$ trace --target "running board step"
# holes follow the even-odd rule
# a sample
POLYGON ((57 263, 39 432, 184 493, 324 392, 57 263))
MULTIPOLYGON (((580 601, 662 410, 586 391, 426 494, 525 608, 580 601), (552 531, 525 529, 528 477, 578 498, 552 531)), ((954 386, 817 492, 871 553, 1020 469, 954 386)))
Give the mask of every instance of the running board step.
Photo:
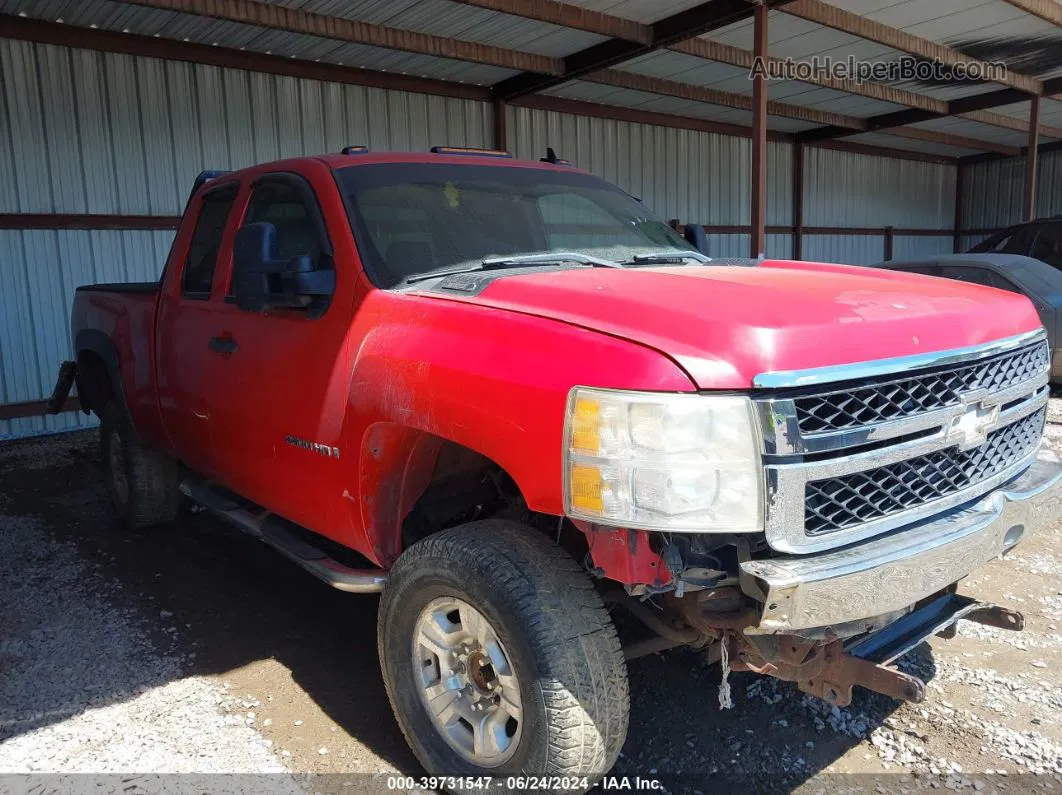
POLYGON ((183 494, 208 511, 244 532, 264 542, 315 576, 338 590, 350 593, 377 593, 383 590, 387 577, 386 572, 380 569, 356 569, 345 566, 327 555, 324 551, 304 541, 279 523, 268 521, 270 515, 265 512, 257 514, 240 507, 230 499, 213 491, 209 488, 187 481, 182 481, 180 488, 183 494))

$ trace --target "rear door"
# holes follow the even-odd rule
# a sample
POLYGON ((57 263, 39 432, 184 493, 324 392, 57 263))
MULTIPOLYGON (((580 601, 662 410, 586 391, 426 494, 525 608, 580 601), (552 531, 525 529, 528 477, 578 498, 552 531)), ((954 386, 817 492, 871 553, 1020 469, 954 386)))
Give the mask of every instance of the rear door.
POLYGON ((231 243, 225 245, 234 230, 232 212, 238 193, 238 183, 231 182, 209 190, 192 202, 187 211, 195 216, 194 229, 184 257, 178 261, 170 260, 169 267, 178 267, 179 272, 162 287, 155 337, 158 391, 161 416, 172 446, 187 465, 204 474, 212 474, 216 463, 213 456, 215 419, 212 411, 209 371, 213 356, 210 345, 217 313, 223 304, 223 290, 215 284, 217 271, 227 269, 223 252, 231 252, 231 243))
MULTIPOLYGON (((260 313, 241 311, 231 299, 224 301, 213 318, 212 337, 225 341, 229 351, 215 354, 212 363, 212 402, 217 420, 216 447, 222 481, 241 494, 294 521, 317 529, 326 505, 341 504, 340 436, 349 388, 350 360, 345 352, 356 280, 354 268, 348 266, 337 270, 335 295, 322 315, 297 308, 276 308, 260 313)), ((240 225, 266 221, 276 227, 276 258, 285 260, 309 254, 316 269, 335 268, 335 250, 328 231, 330 225, 350 237, 348 220, 338 213, 338 192, 329 207, 335 217, 326 218, 316 188, 304 177, 286 172, 261 176, 253 182, 240 225)), ((326 189, 336 187, 322 180, 326 189)))

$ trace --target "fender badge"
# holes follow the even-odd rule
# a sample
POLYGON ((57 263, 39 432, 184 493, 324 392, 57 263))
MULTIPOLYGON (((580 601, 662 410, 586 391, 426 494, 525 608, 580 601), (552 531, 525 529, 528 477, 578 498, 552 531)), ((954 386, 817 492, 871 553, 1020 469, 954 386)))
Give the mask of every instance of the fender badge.
POLYGON ((289 445, 314 452, 329 458, 340 459, 340 448, 306 440, 292 435, 285 436, 285 443, 289 445))

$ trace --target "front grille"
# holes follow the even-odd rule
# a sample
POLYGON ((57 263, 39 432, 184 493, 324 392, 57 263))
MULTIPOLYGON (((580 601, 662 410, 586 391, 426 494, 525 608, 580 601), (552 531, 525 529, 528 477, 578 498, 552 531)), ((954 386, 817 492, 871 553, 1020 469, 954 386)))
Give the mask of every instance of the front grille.
POLYGON ((1046 370, 1050 361, 1047 341, 1039 341, 1022 349, 968 365, 958 365, 952 368, 830 393, 796 398, 795 403, 798 427, 803 435, 858 427, 913 416, 947 406, 961 404, 963 394, 982 389, 997 391, 1030 379, 1046 370))
POLYGON ((805 493, 805 533, 810 536, 827 534, 914 508, 972 487, 1015 464, 1033 453, 1039 444, 1046 416, 1046 408, 991 433, 984 445, 966 452, 953 448, 937 451, 901 462, 845 476, 807 483, 805 493))

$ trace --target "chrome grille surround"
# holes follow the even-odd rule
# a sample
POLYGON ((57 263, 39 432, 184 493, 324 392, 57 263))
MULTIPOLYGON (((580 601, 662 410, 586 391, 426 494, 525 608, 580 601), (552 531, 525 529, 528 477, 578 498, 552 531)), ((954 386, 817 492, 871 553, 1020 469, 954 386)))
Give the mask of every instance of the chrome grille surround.
POLYGON ((810 553, 838 547, 894 529, 974 499, 1013 478, 1035 459, 1042 433, 1044 409, 1048 401, 1049 355, 1043 329, 980 346, 924 355, 797 372, 769 373, 756 377, 755 385, 772 391, 754 393, 764 441, 766 490, 765 530, 770 547, 787 553, 810 553), (928 384, 933 378, 948 382, 955 394, 940 405, 928 400, 923 411, 914 411, 906 398, 898 415, 872 411, 870 422, 809 432, 801 427, 799 402, 859 392, 869 396, 874 389, 894 390, 896 384, 928 384), (981 448, 989 459, 966 483, 952 466, 935 475, 924 467, 949 461, 959 465, 977 461, 981 448), (1032 435, 1020 435, 1021 444, 1006 446, 1006 455, 988 456, 990 446, 1024 429, 1032 435), (834 494, 840 503, 826 512, 828 522, 813 509, 824 505, 823 494, 834 494), (887 488, 877 488, 873 475, 893 476, 887 488), (1001 436, 999 432, 1017 423, 1024 423, 1001 436), (946 483, 945 471, 955 480, 946 483), (845 486, 857 489, 842 493, 845 486))

